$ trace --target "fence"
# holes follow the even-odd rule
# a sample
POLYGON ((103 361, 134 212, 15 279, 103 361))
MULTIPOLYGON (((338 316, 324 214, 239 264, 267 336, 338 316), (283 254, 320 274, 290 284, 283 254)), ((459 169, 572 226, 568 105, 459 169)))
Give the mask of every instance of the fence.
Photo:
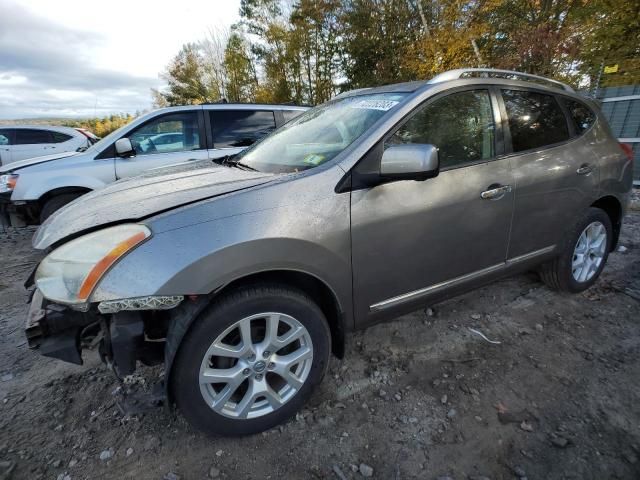
POLYGON ((601 107, 614 133, 621 142, 631 144, 634 156, 634 184, 640 187, 640 85, 633 85, 631 86, 608 87, 599 89, 596 96, 602 102, 601 107))

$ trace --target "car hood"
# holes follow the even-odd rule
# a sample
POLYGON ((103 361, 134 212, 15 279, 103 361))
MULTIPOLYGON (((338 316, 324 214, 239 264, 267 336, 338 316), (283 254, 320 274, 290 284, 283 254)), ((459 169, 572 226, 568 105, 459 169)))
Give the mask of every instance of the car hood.
POLYGON ((8 164, 0 166, 0 173, 5 173, 17 170, 21 168, 42 163, 60 159, 80 154, 81 152, 72 151, 70 152, 65 152, 42 156, 30 158, 8 163, 8 164))
POLYGON ((106 187, 84 195, 52 215, 37 231, 33 239, 33 247, 40 249, 47 248, 65 238, 99 227, 127 221, 136 221, 155 214, 187 204, 230 193, 266 183, 275 178, 273 174, 247 171, 226 166, 211 166, 209 161, 205 168, 200 164, 188 169, 183 166, 172 168, 159 169, 141 176, 116 182, 106 187))

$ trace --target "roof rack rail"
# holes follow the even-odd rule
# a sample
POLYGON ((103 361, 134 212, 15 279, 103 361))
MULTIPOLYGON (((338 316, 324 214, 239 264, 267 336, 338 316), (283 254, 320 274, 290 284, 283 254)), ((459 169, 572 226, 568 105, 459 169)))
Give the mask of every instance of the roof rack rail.
POLYGON ((506 70, 483 68, 465 68, 447 71, 440 74, 429 80, 427 83, 437 83, 464 78, 501 78, 526 81, 531 81, 561 89, 570 92, 575 93, 574 89, 568 85, 562 82, 531 74, 514 71, 506 70))

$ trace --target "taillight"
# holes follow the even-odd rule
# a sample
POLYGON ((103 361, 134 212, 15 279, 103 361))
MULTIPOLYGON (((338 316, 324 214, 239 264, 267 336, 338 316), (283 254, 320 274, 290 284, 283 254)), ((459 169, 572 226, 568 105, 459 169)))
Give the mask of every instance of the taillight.
POLYGON ((626 155, 629 161, 633 161, 633 151, 632 147, 628 144, 624 143, 619 143, 620 146, 626 155))

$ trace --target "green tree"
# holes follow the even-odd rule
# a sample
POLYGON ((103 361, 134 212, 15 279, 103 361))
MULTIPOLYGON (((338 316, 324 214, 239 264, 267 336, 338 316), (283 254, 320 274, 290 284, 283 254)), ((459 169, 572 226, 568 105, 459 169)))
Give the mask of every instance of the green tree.
POLYGON ((220 98, 220 92, 206 83, 205 76, 204 61, 200 45, 192 43, 184 45, 178 54, 173 58, 166 71, 161 76, 167 83, 167 90, 158 92, 158 97, 162 98, 167 105, 182 105, 197 104, 216 101, 220 98))
POLYGON ((229 38, 226 47, 224 55, 224 66, 227 80, 226 87, 226 99, 233 102, 250 102, 255 100, 255 94, 257 83, 256 71, 249 55, 248 48, 244 39, 238 32, 233 32, 229 38))
POLYGON ((415 79, 416 75, 413 68, 404 61, 404 55, 420 37, 421 24, 416 5, 404 0, 349 0, 344 2, 341 10, 340 21, 342 26, 343 58, 342 69, 347 80, 343 87, 345 89, 365 87, 415 79))
POLYGON ((581 12, 581 20, 584 34, 580 47, 580 62, 579 71, 588 77, 593 85, 601 77, 601 86, 627 85, 640 83, 640 0, 591 0, 581 12), (601 75, 602 66, 612 66, 618 64, 618 69, 617 73, 601 75))

